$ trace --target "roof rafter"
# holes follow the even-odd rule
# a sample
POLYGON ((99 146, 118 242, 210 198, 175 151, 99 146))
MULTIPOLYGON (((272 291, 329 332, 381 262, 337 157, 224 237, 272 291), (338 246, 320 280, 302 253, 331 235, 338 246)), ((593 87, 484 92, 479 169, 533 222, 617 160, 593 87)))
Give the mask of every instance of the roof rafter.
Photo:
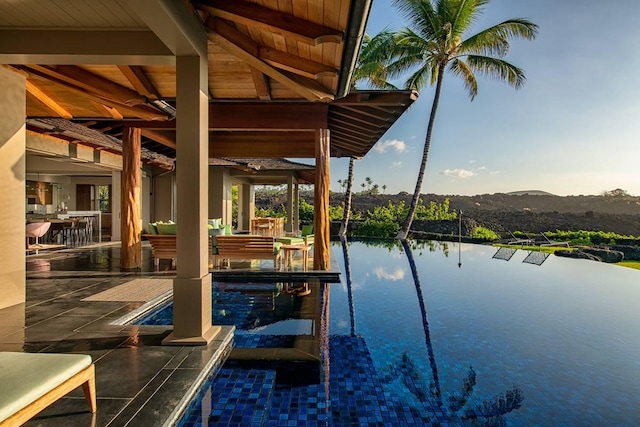
POLYGON ((147 120, 166 120, 167 116, 153 108, 148 107, 145 105, 140 105, 130 106, 109 96, 104 96, 91 90, 88 90, 57 78, 49 73, 50 68, 34 65, 24 66, 24 70, 32 74, 37 75, 50 81, 70 91, 80 95, 89 100, 92 100, 110 107, 115 108, 121 113, 147 120))
POLYGON ((258 52, 258 57, 270 64, 278 68, 292 72, 296 74, 315 79, 322 76, 336 77, 338 73, 338 69, 320 63, 308 60, 268 47, 260 46, 258 52))
POLYGON ((42 89, 32 80, 27 79, 26 82, 26 90, 48 108, 63 118, 70 119, 74 116, 56 101, 48 95, 42 91, 42 89))
POLYGON ((218 18, 213 18, 209 17, 206 22, 207 28, 213 32, 208 33, 209 40, 233 55, 242 60, 252 67, 283 84, 303 97, 311 101, 322 101, 327 102, 334 99, 334 95, 315 81, 301 80, 304 78, 297 76, 290 76, 285 72, 276 69, 265 62, 258 57, 259 48, 258 44, 249 37, 235 29, 234 27, 218 18))
POLYGON ((149 99, 156 99, 160 98, 159 94, 157 90, 145 74, 141 66, 119 65, 118 68, 140 95, 144 96, 149 99))
POLYGON ((293 39, 314 46, 323 43, 341 43, 345 34, 341 31, 329 28, 319 24, 295 17, 290 14, 266 8, 257 4, 239 0, 230 1, 224 0, 194 0, 195 7, 216 16, 235 22, 250 26, 277 34, 289 39, 293 39))
POLYGON ((74 65, 60 65, 51 67, 38 65, 29 65, 27 68, 66 83, 85 90, 96 95, 110 99, 129 106, 140 105, 146 104, 145 97, 132 90, 83 69, 74 65))

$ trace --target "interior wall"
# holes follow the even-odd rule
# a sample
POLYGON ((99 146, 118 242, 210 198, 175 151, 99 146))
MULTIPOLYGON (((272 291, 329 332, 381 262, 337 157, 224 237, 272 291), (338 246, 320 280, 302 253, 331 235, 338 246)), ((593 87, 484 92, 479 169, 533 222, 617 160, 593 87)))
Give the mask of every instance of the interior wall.
POLYGON ((150 216, 150 221, 166 221, 170 220, 175 221, 173 199, 174 201, 174 182, 175 172, 161 174, 153 177, 151 187, 153 212, 150 216))
POLYGON ((141 228, 144 232, 148 232, 148 226, 151 216, 151 189, 152 181, 150 177, 147 173, 143 171, 142 178, 141 203, 141 218, 142 224, 141 228))
POLYGON ((2 187, 0 194, 0 240, 4 252, 0 258, 0 309, 26 302, 26 256, 25 247, 26 243, 25 224, 25 162, 26 128, 25 124, 26 110, 26 84, 24 76, 0 67, 0 124, 0 180, 2 187))

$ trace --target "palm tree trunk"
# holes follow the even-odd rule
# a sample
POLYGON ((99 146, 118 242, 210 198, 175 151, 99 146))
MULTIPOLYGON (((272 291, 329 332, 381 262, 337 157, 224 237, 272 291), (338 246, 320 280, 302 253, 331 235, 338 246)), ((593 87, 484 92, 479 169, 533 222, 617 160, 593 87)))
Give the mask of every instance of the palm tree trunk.
POLYGON ((410 229, 418 203, 425 172, 431 141, 433 127, 438 106, 445 69, 444 65, 439 65, 436 87, 425 140, 423 152, 422 160, 414 192, 407 217, 401 229, 398 233, 396 237, 401 240, 405 240, 410 229))
POLYGON ((347 231, 350 212, 351 206, 352 193, 353 177, 354 163, 354 159, 352 156, 349 161, 348 180, 347 188, 345 195, 345 203, 343 215, 343 219, 339 233, 339 236, 345 236, 347 231))

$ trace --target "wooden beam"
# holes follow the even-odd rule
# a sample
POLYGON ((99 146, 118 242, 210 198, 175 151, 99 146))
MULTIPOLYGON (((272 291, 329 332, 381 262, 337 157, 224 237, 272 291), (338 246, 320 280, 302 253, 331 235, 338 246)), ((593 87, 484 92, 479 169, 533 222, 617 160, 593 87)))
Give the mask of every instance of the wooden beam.
POLYGON ((167 115, 144 105, 129 106, 114 100, 110 98, 104 97, 73 85, 41 72, 38 70, 30 66, 24 68, 30 73, 37 75, 46 79, 53 83, 65 88, 65 89, 80 95, 89 100, 93 100, 113 108, 115 108, 119 111, 132 117, 136 117, 147 120, 167 120, 167 115))
POLYGON ((330 266, 330 230, 329 207, 330 169, 330 133, 328 129, 319 129, 316 131, 315 154, 316 160, 314 194, 314 249, 313 270, 329 270, 330 266))
POLYGON ((291 39, 315 46, 322 43, 342 43, 344 32, 296 17, 289 13, 269 9, 254 3, 241 0, 230 1, 226 0, 194 0, 194 6, 199 9, 204 10, 213 15, 254 28, 283 36, 287 39, 291 39))
POLYGON ((307 130, 311 131, 322 126, 327 127, 328 104, 312 103, 278 103, 245 102, 241 103, 209 103, 209 128, 215 130, 307 130))
POLYGON ((258 45, 248 37, 220 19, 210 18, 206 20, 206 25, 212 32, 208 34, 209 40, 228 52, 245 62, 250 66, 256 69, 284 85, 306 99, 313 101, 319 101, 328 102, 334 99, 334 95, 329 92, 326 88, 320 87, 314 80, 315 85, 309 82, 302 80, 293 78, 281 71, 274 68, 265 62, 258 58, 258 45))
POLYGON ((342 98, 336 100, 333 104, 336 105, 361 105, 392 106, 404 106, 412 104, 417 98, 419 94, 415 91, 410 91, 359 91, 353 92, 342 98))
POLYGON ((26 79, 26 90, 32 95, 36 98, 48 108, 54 112, 59 116, 66 119, 71 119, 73 116, 68 110, 63 107, 56 101, 42 91, 31 79, 26 79))
POLYGON ((134 128, 125 128, 122 144, 123 149, 122 194, 121 245, 121 268, 129 270, 142 268, 141 228, 141 189, 142 185, 141 172, 141 130, 134 128))
POLYGON ((338 75, 338 69, 317 62, 304 59, 298 56, 289 54, 269 47, 260 46, 258 52, 258 57, 275 67, 306 77, 314 79, 324 76, 335 77, 338 75))
POLYGON ((157 99, 160 97, 157 90, 148 78, 141 67, 139 66, 119 65, 118 68, 139 94, 144 96, 149 99, 157 99))
POLYGON ((37 72, 82 89, 89 93, 121 103, 129 106, 146 104, 146 99, 138 93, 127 88, 74 65, 61 65, 52 67, 37 65, 30 65, 26 67, 37 72))
POLYGON ((253 67, 250 67, 252 77, 258 98, 264 101, 271 101, 271 91, 269 82, 267 76, 258 70, 253 67))
MULTIPOLYGON (((255 130, 278 131, 301 130, 312 131, 319 128, 327 128, 329 105, 320 103, 291 102, 265 103, 261 102, 215 102, 209 104, 209 130, 255 130)), ((176 129, 176 120, 168 120, 166 121, 126 121, 125 124, 133 127, 149 129, 176 129)))
POLYGON ((95 108, 99 110, 104 112, 104 113, 112 118, 117 120, 121 120, 123 119, 123 115, 115 108, 104 105, 104 104, 91 99, 90 101, 95 108))
POLYGON ((254 132, 212 132, 209 138, 209 157, 248 157, 271 158, 283 157, 306 158, 313 158, 315 154, 314 132, 272 132, 268 133, 254 132))
POLYGON ((175 132, 173 132, 173 137, 167 134, 167 131, 160 131, 145 129, 141 129, 142 135, 159 143, 173 149, 177 148, 176 140, 175 136, 175 132))

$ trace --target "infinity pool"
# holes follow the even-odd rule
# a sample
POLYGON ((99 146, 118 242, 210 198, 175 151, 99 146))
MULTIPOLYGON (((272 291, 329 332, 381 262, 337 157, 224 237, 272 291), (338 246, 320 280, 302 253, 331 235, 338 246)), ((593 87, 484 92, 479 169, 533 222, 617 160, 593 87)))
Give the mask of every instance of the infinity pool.
POLYGON ((489 246, 432 243, 405 250, 400 244, 387 247, 357 242, 348 244, 346 255, 340 243, 332 247, 334 257, 342 262, 342 284, 308 283, 310 294, 299 296, 279 284, 246 284, 254 293, 237 285, 214 284, 215 313, 218 318, 237 323, 236 345, 243 356, 230 361, 211 379, 181 421, 182 425, 245 425, 286 426, 401 425, 626 426, 640 425, 640 271, 605 264, 550 256, 533 263, 525 250, 510 254, 509 260, 493 258, 498 250, 489 246), (262 356, 275 349, 290 349, 308 341, 317 343, 305 355, 318 356, 298 361, 269 361, 262 356), (224 308, 224 300, 248 304, 252 309, 241 310, 242 304, 224 308), (251 360, 251 352, 257 349, 261 361, 251 360))

